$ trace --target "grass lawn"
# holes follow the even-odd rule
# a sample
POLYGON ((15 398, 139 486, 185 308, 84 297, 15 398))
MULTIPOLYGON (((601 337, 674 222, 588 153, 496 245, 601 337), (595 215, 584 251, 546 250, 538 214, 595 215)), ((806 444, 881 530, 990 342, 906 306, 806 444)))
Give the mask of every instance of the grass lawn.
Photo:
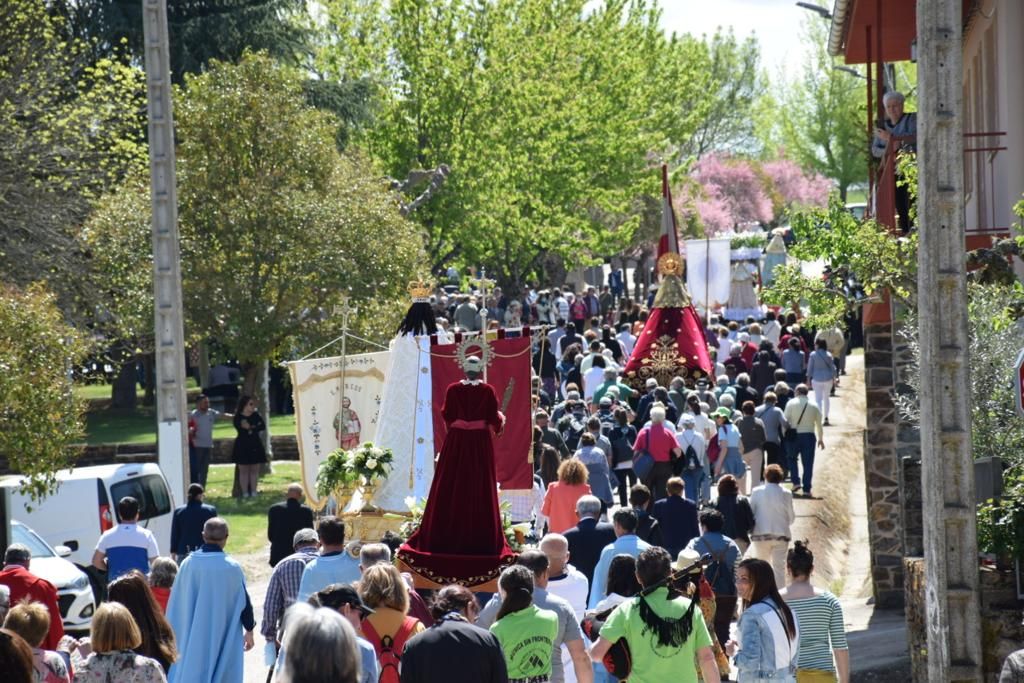
MULTIPOLYGON (((111 399, 111 384, 99 383, 97 384, 76 384, 74 388, 75 395, 87 400, 104 399, 111 399)), ((194 389, 198 388, 197 382, 191 376, 186 379, 186 389, 194 389)), ((144 395, 144 390, 136 385, 136 395, 140 400, 144 395)))
POLYGON ((300 479, 299 462, 283 461, 273 463, 273 473, 260 479, 258 495, 252 498, 237 500, 231 497, 234 472, 234 465, 212 465, 209 471, 205 501, 217 508, 218 514, 228 521, 230 534, 227 549, 228 553, 237 554, 263 552, 267 546, 267 512, 270 505, 284 500, 284 490, 287 485, 300 479))
MULTIPOLYGON (((150 407, 139 407, 134 413, 125 413, 110 410, 92 411, 86 413, 86 442, 90 445, 124 443, 155 443, 157 434, 154 410, 150 407)), ((295 434, 295 415, 275 415, 269 419, 271 435, 295 434)), ((215 439, 235 438, 235 431, 231 420, 220 420, 215 427, 213 435, 215 439)))

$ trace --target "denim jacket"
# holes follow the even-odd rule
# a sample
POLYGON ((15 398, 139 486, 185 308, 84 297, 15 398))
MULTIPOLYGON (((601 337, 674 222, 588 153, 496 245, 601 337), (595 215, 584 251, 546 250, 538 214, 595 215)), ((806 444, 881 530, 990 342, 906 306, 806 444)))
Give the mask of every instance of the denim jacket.
POLYGON ((799 643, 799 630, 796 638, 790 641, 784 627, 780 621, 781 611, 776 615, 777 606, 769 597, 749 607, 743 613, 739 621, 740 635, 740 648, 735 657, 735 663, 739 673, 737 681, 748 682, 767 680, 795 682, 796 665, 799 643))

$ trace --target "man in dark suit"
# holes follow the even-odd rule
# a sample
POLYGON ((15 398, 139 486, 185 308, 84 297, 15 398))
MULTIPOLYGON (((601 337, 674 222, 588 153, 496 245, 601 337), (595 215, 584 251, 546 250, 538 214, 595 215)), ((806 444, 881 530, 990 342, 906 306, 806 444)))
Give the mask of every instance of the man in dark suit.
POLYGON ((671 477, 666 484, 667 497, 655 502, 651 515, 658 521, 663 545, 673 557, 677 557, 679 552, 686 547, 690 540, 699 536, 697 504, 683 497, 685 486, 684 481, 678 477, 671 477))
POLYGON ((293 553, 292 545, 295 533, 302 528, 314 528, 314 517, 312 509, 302 503, 304 492, 302 486, 297 483, 293 483, 286 489, 286 501, 270 506, 268 513, 268 539, 271 543, 269 564, 273 567, 282 559, 293 553))
POLYGON ((203 486, 198 483, 191 483, 187 490, 188 500, 186 504, 177 508, 174 512, 172 519, 170 552, 173 559, 179 564, 192 552, 199 549, 203 545, 202 534, 203 526, 207 520, 217 516, 216 508, 203 502, 204 492, 203 486))
POLYGON ((564 535, 569 545, 569 552, 575 567, 587 577, 589 585, 593 585, 593 574, 604 547, 614 542, 617 537, 611 524, 597 522, 601 512, 601 502, 596 496, 584 495, 576 502, 576 510, 579 521, 576 526, 566 531, 564 535))

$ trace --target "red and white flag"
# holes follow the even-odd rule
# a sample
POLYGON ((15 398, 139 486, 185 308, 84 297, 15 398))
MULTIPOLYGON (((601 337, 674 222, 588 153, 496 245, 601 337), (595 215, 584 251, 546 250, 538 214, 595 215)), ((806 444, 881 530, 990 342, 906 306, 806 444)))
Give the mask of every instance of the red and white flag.
POLYGON ((663 211, 661 223, 662 228, 657 253, 658 258, 667 253, 680 253, 676 221, 672 204, 668 176, 668 168, 666 164, 662 164, 663 198, 663 211))

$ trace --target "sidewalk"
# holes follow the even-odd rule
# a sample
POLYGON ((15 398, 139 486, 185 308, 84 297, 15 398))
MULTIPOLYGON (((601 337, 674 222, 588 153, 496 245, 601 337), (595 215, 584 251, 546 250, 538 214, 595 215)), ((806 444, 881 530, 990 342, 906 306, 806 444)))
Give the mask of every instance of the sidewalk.
POLYGON ((845 563, 838 563, 837 576, 843 587, 839 596, 843 607, 850 653, 851 681, 910 681, 910 662, 907 642, 905 616, 902 610, 875 609, 872 596, 870 554, 863 449, 863 430, 865 426, 865 405, 863 355, 849 356, 846 376, 833 404, 834 427, 826 429, 826 438, 835 430, 841 430, 849 436, 843 445, 858 457, 852 459, 855 465, 849 473, 846 510, 849 522, 849 533, 845 549, 845 563))

